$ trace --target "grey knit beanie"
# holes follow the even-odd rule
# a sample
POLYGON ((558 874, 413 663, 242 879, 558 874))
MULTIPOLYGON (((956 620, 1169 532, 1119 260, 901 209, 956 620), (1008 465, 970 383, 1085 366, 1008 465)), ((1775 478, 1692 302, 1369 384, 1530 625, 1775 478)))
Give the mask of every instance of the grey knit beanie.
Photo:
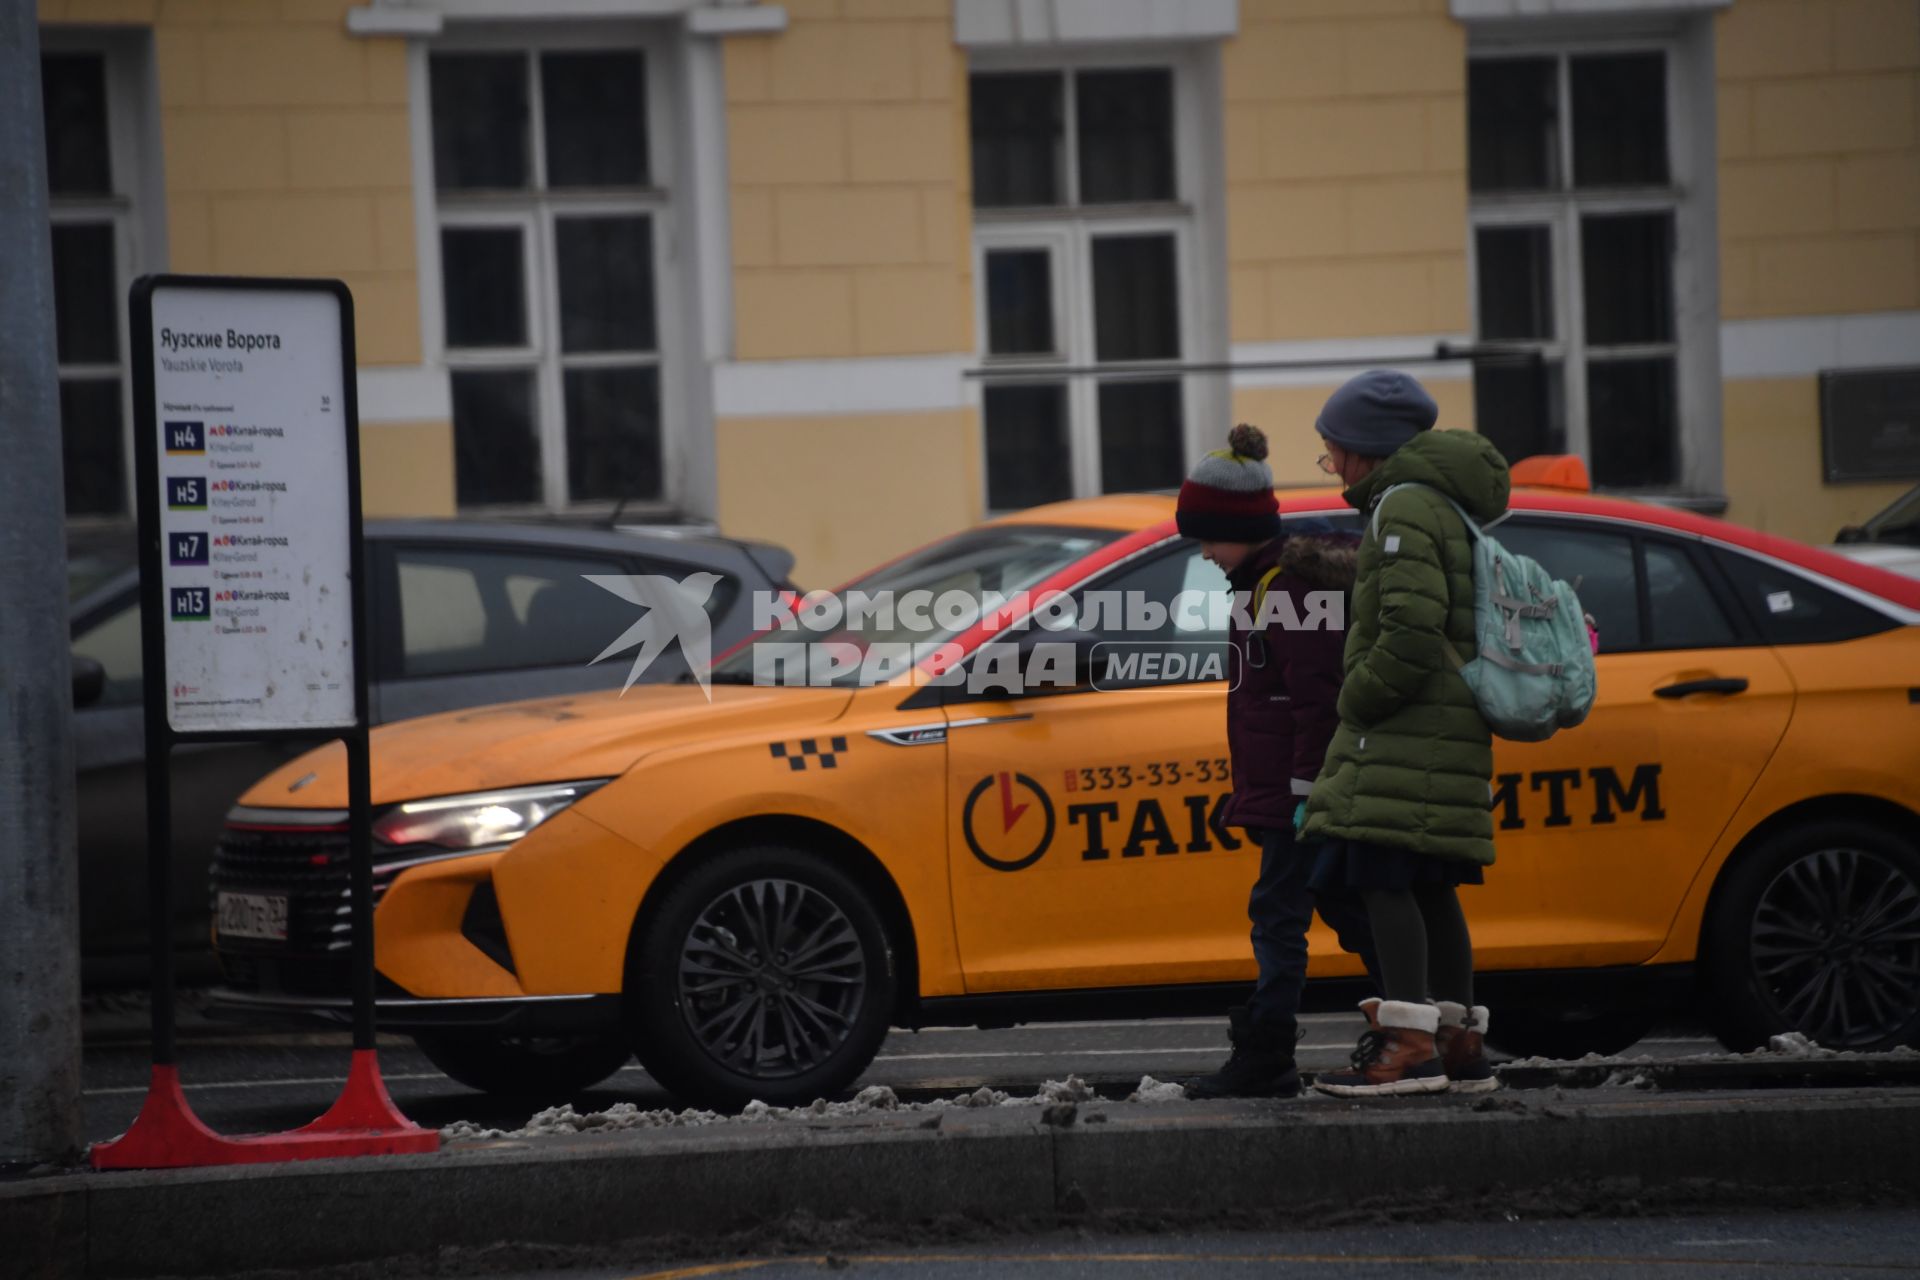
POLYGON ((1324 406, 1315 425, 1322 437, 1350 452, 1366 457, 1386 457, 1420 433, 1433 428, 1438 416, 1437 404, 1417 380, 1397 371, 1372 370, 1355 376, 1333 393, 1324 406))

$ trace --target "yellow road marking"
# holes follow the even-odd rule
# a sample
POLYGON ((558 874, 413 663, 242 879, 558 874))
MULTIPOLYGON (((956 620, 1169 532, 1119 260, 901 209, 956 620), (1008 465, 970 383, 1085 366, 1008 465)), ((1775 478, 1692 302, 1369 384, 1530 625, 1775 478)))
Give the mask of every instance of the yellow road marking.
MULTIPOLYGON (((1539 1257, 1461 1254, 1413 1256, 1393 1255, 1106 1253, 981 1254, 851 1254, 835 1256, 847 1264, 1042 1264, 1067 1263, 1142 1264, 1266 1264, 1283 1263, 1348 1266, 1433 1264, 1548 1267, 1606 1265, 1677 1268, 1804 1269, 1815 1266, 1830 1270, 1920 1274, 1920 1264, 1853 1262, 1809 1262, 1801 1260, 1685 1258, 1642 1258, 1600 1255, 1592 1256, 1539 1257)), ((732 1262, 645 1273, 629 1280, 693 1280, 698 1277, 737 1273, 782 1265, 827 1266, 827 1255, 799 1255, 732 1262)))
POLYGON ((797 1263, 811 1265, 823 1265, 827 1262, 825 1256, 797 1256, 786 1258, 747 1260, 727 1263, 711 1264, 647 1273, 632 1280, 694 1280, 698 1277, 716 1276, 758 1269, 782 1263, 797 1263))

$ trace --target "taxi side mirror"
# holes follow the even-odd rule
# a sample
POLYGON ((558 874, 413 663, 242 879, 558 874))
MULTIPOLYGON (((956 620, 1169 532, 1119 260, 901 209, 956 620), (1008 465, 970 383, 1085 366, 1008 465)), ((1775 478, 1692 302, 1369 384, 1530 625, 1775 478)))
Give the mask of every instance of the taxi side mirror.
POLYGON ((71 659, 73 708, 78 709, 87 707, 98 701, 104 692, 107 676, 104 666, 97 659, 74 653, 71 659))

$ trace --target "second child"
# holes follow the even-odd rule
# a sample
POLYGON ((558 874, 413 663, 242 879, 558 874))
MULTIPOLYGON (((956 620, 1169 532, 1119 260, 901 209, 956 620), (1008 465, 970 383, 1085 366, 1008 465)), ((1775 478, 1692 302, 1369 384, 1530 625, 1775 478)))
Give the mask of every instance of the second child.
POLYGON ((1373 972, 1372 942, 1364 907, 1357 896, 1311 890, 1312 851, 1294 839, 1296 811, 1311 788, 1337 724, 1344 641, 1345 594, 1354 583, 1357 540, 1325 529, 1315 534, 1282 532, 1263 433, 1244 423, 1229 433, 1229 447, 1204 457, 1179 491, 1176 520, 1180 533, 1201 543, 1203 556, 1225 572, 1238 606, 1229 632, 1239 670, 1226 702, 1233 791, 1223 822, 1248 829, 1261 847, 1261 863, 1248 906, 1258 979, 1251 1001, 1230 1011, 1231 1056, 1221 1069, 1187 1083, 1189 1097, 1292 1097, 1301 1089, 1294 1061, 1298 1014, 1308 961, 1307 932, 1316 908, 1337 933, 1344 949, 1360 954, 1373 972), (1338 595, 1332 602, 1307 599, 1315 592, 1338 595))

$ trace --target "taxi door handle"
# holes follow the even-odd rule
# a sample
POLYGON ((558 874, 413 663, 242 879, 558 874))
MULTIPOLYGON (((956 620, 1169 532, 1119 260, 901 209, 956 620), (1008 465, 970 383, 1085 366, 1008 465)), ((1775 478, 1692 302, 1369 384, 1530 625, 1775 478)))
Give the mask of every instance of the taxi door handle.
POLYGON ((1734 694, 1745 692, 1749 687, 1749 679, 1742 677, 1708 678, 1684 681, 1656 688, 1655 696, 1666 699, 1676 699, 1699 693, 1734 694))

